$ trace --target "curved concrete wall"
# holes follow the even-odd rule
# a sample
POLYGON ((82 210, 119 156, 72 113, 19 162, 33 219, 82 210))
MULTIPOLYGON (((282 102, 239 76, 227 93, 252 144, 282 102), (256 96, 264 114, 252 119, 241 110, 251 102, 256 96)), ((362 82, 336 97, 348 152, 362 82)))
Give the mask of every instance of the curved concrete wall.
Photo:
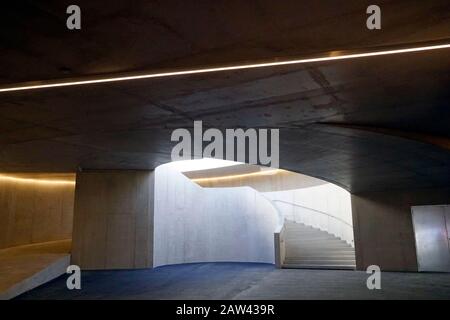
POLYGON ((154 225, 154 266, 170 264, 197 262, 212 262, 221 261, 274 263, 274 232, 279 223, 279 218, 276 210, 271 203, 254 190, 248 187, 230 188, 203 188, 194 183, 176 169, 174 164, 170 163, 158 167, 155 172, 155 202, 154 225))
MULTIPOLYGON (((27 182, 4 179, 0 179, 0 248, 4 248, 21 245, 66 239, 71 238, 72 232, 73 209, 74 203, 74 185, 70 184, 36 183, 29 180, 27 182)), ((26 179, 35 178, 35 175, 21 175, 21 179, 26 179)), ((39 175, 37 180, 54 176, 39 175)))

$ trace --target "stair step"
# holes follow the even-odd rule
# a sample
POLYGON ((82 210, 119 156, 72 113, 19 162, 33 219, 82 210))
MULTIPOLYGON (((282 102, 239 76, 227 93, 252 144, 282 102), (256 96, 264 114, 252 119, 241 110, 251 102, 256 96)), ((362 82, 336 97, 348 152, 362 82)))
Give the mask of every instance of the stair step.
POLYGON ((289 252, 294 253, 301 253, 299 254, 292 254, 296 256, 301 255, 302 251, 303 252, 309 255, 309 254, 313 254, 320 255, 320 254, 328 256, 329 255, 336 255, 336 256, 344 254, 347 255, 353 255, 355 254, 354 250, 353 250, 346 248, 339 248, 341 249, 333 248, 320 248, 300 247, 286 247, 286 253, 288 254, 289 252))
POLYGON ((314 255, 309 256, 305 256, 303 255, 301 256, 288 256, 284 259, 287 261, 298 260, 344 260, 346 261, 351 260, 355 260, 355 256, 350 256, 352 255, 346 256, 334 256, 318 255, 312 256, 314 255))
POLYGON ((332 240, 328 239, 320 240, 313 240, 315 239, 309 240, 303 239, 301 240, 285 239, 286 242, 295 243, 293 244, 300 243, 306 243, 311 245, 318 244, 330 244, 330 245, 334 244, 345 245, 350 247, 350 245, 346 242, 342 240, 338 239, 332 240))
POLYGON ((284 239, 295 240, 332 240, 345 241, 343 240, 335 237, 331 235, 322 236, 318 235, 314 236, 315 235, 288 235, 284 237, 286 238, 284 239))
POLYGON ((316 252, 326 252, 338 254, 343 253, 355 253, 354 249, 350 247, 338 247, 322 246, 316 247, 318 246, 305 246, 297 245, 289 244, 291 245, 286 245, 286 251, 295 251, 316 252))
POLYGON ((335 239, 326 239, 320 238, 322 239, 301 238, 285 238, 285 241, 295 242, 312 243, 312 244, 317 243, 327 243, 342 244, 349 245, 348 243, 342 240, 334 238, 335 239))
POLYGON ((283 264, 282 268, 289 269, 323 269, 344 270, 355 270, 356 265, 335 265, 331 264, 329 265, 319 265, 299 264, 283 264))
POLYGON ((285 229, 294 230, 309 230, 313 231, 316 230, 323 231, 320 228, 316 227, 308 226, 299 224, 291 225, 293 224, 286 225, 285 223, 285 229))
POLYGON ((302 253, 290 255, 286 253, 286 258, 298 259, 325 258, 329 258, 333 259, 337 258, 342 259, 355 259, 355 254, 351 253, 340 254, 336 254, 332 252, 330 253, 320 253, 312 252, 308 253, 302 252, 302 253))
POLYGON ((297 233, 326 233, 328 232, 319 229, 305 228, 286 228, 284 229, 288 232, 297 233))
POLYGON ((354 270, 356 265, 355 256, 355 250, 350 244, 334 235, 322 230, 305 225, 301 223, 285 223, 285 237, 286 257, 282 268, 299 268, 322 269, 337 269, 354 270))
POLYGON ((355 259, 350 260, 330 259, 327 258, 323 259, 286 259, 283 264, 300 264, 321 265, 325 265, 329 264, 338 265, 355 265, 356 263, 355 259))
POLYGON ((287 232, 296 233, 310 234, 317 233, 323 233, 327 234, 327 232, 319 229, 313 229, 307 228, 309 229, 297 228, 285 228, 285 229, 287 232))
POLYGON ((321 240, 325 241, 329 240, 330 241, 345 241, 339 238, 333 236, 327 235, 329 236, 316 236, 310 235, 312 236, 306 235, 288 235, 284 237, 284 239, 295 240, 314 240, 321 241, 321 240))
POLYGON ((310 256, 310 255, 321 256, 354 256, 356 252, 349 250, 341 250, 343 249, 338 250, 334 249, 330 250, 327 248, 318 249, 318 248, 314 249, 306 248, 296 248, 288 247, 285 251, 287 256, 301 256, 305 255, 310 256))
POLYGON ((286 258, 301 258, 305 257, 306 258, 317 257, 321 257, 340 258, 345 259, 354 258, 356 254, 352 253, 349 253, 341 254, 333 252, 323 252, 325 251, 319 252, 299 252, 295 253, 291 251, 289 253, 287 250, 286 254, 286 258))
POLYGON ((344 244, 332 244, 334 243, 327 244, 322 244, 314 243, 310 244, 306 243, 286 243, 286 248, 301 249, 312 249, 310 250, 318 249, 322 249, 337 250, 341 249, 346 250, 353 251, 354 249, 348 245, 344 244))
POLYGON ((344 242, 334 241, 293 241, 285 240, 285 244, 290 246, 297 247, 309 247, 313 248, 320 247, 328 247, 332 248, 339 247, 345 248, 354 249, 352 246, 344 242))

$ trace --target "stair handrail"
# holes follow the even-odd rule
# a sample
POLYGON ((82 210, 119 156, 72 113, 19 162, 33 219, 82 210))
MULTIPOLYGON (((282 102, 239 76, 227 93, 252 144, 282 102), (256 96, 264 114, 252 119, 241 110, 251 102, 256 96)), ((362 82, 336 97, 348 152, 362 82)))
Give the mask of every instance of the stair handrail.
POLYGON ((278 217, 278 224, 277 229, 279 229, 283 227, 284 225, 284 220, 285 220, 284 216, 277 206, 274 205, 272 200, 268 197, 266 196, 262 193, 251 187, 250 188, 252 189, 269 203, 276 213, 278 217))
MULTIPOLYGON (((271 201, 275 204, 278 202, 301 208, 311 212, 320 214, 328 219, 332 218, 331 219, 335 221, 341 226, 340 231, 334 233, 329 227, 325 230, 330 233, 345 241, 353 246, 354 244, 354 240, 352 235, 353 233, 353 226, 349 223, 342 219, 325 212, 315 209, 304 206, 296 203, 278 199, 272 199, 271 201), (343 232, 342 228, 347 228, 352 232, 349 234, 343 232)), ((294 216, 295 218, 295 213, 294 216)))
POLYGON ((322 211, 307 207, 296 203, 283 200, 280 200, 276 199, 274 200, 270 200, 274 202, 279 202, 288 204, 306 209, 312 211, 322 214, 339 221, 345 224, 351 228, 353 229, 353 226, 347 222, 342 219, 327 213, 322 211))

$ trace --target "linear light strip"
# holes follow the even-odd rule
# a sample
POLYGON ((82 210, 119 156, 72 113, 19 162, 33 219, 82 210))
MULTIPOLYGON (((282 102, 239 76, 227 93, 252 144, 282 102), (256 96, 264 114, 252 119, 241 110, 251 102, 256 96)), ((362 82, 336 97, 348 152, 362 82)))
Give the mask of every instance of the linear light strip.
POLYGON ((65 180, 55 180, 43 179, 23 178, 6 175, 0 174, 0 181, 16 182, 20 183, 35 184, 57 185, 75 185, 75 181, 65 180))
POLYGON ((303 59, 289 60, 264 63, 238 65, 232 66, 185 70, 170 72, 154 73, 138 75, 122 76, 97 79, 73 81, 23 86, 0 88, 0 92, 5 92, 36 89, 47 88, 71 86, 123 81, 156 78, 185 75, 237 70, 269 67, 320 62, 342 60, 378 56, 406 53, 417 52, 450 48, 450 44, 444 44, 440 45, 435 45, 409 48, 380 51, 342 55, 303 59))
POLYGON ((197 178, 191 179, 191 181, 198 182, 205 182, 213 180, 226 180, 231 179, 242 178, 252 176, 267 175, 271 175, 276 174, 284 170, 280 169, 274 169, 272 170, 267 170, 249 173, 243 174, 231 175, 214 177, 202 178, 197 178))

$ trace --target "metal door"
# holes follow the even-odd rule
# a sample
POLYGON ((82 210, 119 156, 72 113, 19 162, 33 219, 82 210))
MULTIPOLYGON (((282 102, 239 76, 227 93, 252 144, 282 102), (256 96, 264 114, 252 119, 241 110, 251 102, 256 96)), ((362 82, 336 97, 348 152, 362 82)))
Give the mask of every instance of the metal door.
POLYGON ((445 215, 446 225, 447 237, 449 249, 450 247, 450 205, 446 205, 448 206, 445 206, 445 215))
POLYGON ((416 248, 419 271, 450 272, 450 244, 449 240, 450 236, 450 206, 446 205, 434 205, 432 206, 416 206, 412 207, 412 214, 416 243, 416 248))

